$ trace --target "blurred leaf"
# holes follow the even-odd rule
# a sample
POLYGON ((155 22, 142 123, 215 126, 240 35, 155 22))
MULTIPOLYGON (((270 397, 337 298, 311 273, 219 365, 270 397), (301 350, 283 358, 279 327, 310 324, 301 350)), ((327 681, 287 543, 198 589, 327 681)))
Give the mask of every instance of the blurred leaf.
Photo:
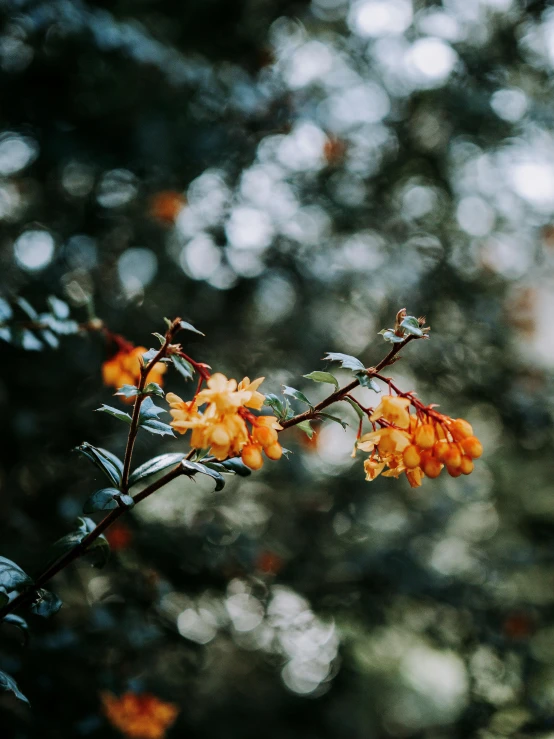
MULTIPOLYGON (((147 384, 140 394, 143 395, 154 395, 164 398, 164 392, 159 384, 152 382, 147 384)), ((136 397, 139 393, 138 387, 131 385, 123 385, 114 395, 129 398, 136 397)))
POLYGON ((355 402, 350 398, 346 397, 342 399, 347 402, 348 402, 355 411, 359 418, 361 419, 365 417, 364 413, 357 403, 355 402))
POLYGON ((300 391, 294 388, 284 385, 283 388, 283 394, 292 397, 309 406, 313 411, 313 406, 304 394, 300 391))
POLYGON ((4 557, 0 556, 0 586, 5 592, 20 591, 33 584, 32 579, 14 562, 4 557))
POLYGON ((340 353, 334 353, 328 352, 322 361, 336 361, 341 362, 341 366, 346 369, 349 369, 355 372, 362 370, 366 370, 363 364, 360 360, 353 356, 340 353))
POLYGON ((29 701, 24 694, 20 691, 18 686, 15 680, 11 676, 4 672, 0 670, 0 690, 11 692, 14 694, 16 698, 30 706, 29 701))
POLYGON ((415 336, 420 338, 424 336, 422 329, 420 327, 419 322, 417 318, 413 316, 406 316, 400 325, 404 329, 405 333, 415 336))
MULTIPOLYGON (((57 559, 80 544, 83 539, 96 528, 96 524, 89 517, 81 517, 77 519, 78 528, 60 539, 54 544, 54 554, 57 559)), ((86 551, 86 556, 92 563, 95 567, 102 567, 107 561, 109 557, 109 543, 104 535, 100 535, 97 539, 94 540, 86 551)))
POLYGON ((154 332, 153 335, 154 336, 159 340, 161 345, 163 345, 165 342, 165 336, 161 335, 160 333, 154 332))
POLYGON ((5 299, 0 297, 0 321, 6 321, 13 317, 13 311, 9 303, 5 299))
POLYGON ((0 608, 4 607, 9 601, 10 600, 8 595, 6 591, 3 587, 0 586, 0 608))
POLYGON ((185 380, 189 380, 193 379, 194 373, 194 369, 190 363, 182 357, 172 354, 170 358, 175 368, 181 375, 185 380))
POLYGON ((355 375, 359 381, 361 386, 372 390, 380 394, 381 390, 379 385, 374 378, 370 377, 364 372, 355 373, 355 375))
POLYGON ((47 297, 47 302, 51 312, 57 319, 63 320, 68 318, 70 314, 70 309, 67 303, 54 296, 47 297))
POLYGON ((22 632, 23 636, 23 641, 24 645, 27 645, 29 637, 28 625, 25 619, 15 614, 8 614, 2 618, 2 622, 10 624, 16 627, 22 632))
POLYGON ((50 591, 43 589, 39 589, 37 592, 37 600, 34 601, 30 608, 31 612, 44 618, 47 618, 57 613, 62 606, 62 602, 60 598, 50 591))
POLYGON ((112 510, 119 507, 132 507, 135 503, 130 495, 123 495, 117 488, 104 488, 92 494, 85 503, 83 509, 84 513, 93 513, 97 511, 101 511, 112 510))
POLYGON ((303 422, 297 424, 297 428, 305 432, 309 439, 312 439, 314 432, 313 428, 311 426, 311 422, 308 420, 304 421, 301 421, 303 422))
POLYGON ((233 472, 238 475, 244 477, 252 475, 252 470, 245 465, 239 457, 233 457, 235 458, 228 459, 220 463, 228 472, 233 472))
POLYGON ((201 463, 188 461, 184 459, 181 463, 188 474, 192 475, 199 473, 206 475, 214 479, 216 483, 215 492, 220 491, 225 485, 225 479, 221 473, 213 469, 212 469, 201 463))
POLYGON ((284 457, 288 459, 293 453, 292 451, 284 447, 282 447, 282 452, 284 457))
POLYGON ((15 302, 25 314, 28 318, 34 321, 38 318, 38 313, 30 304, 27 300, 21 297, 18 297, 15 302))
POLYGON ((157 415, 168 412, 163 408, 156 406, 150 397, 146 397, 140 408, 139 421, 139 427, 144 429, 154 434, 161 435, 167 435, 174 436, 173 428, 167 424, 158 420, 157 415))
POLYGON ((384 340, 390 343, 401 343, 405 341, 405 338, 396 334, 393 329, 383 329, 378 333, 383 336, 384 340))
POLYGON ((168 453, 153 458, 141 465, 133 471, 129 478, 129 485, 133 485, 142 480, 166 468, 177 464, 185 457, 185 453, 168 453))
POLYGON ((130 415, 116 408, 104 404, 99 408, 95 410, 98 412, 103 412, 113 416, 119 420, 123 421, 126 423, 131 424, 132 419, 130 415))
POLYGON ((310 373, 303 376, 308 379, 310 379, 315 382, 332 384, 337 390, 339 387, 339 383, 337 379, 330 373, 321 371, 314 371, 310 373))
POLYGON ((123 472, 123 463, 120 459, 110 452, 104 449, 95 447, 86 442, 75 448, 75 449, 93 462, 97 467, 103 471, 114 485, 120 486, 123 472))
POLYGON ((181 329, 191 331, 198 334, 202 336, 206 335, 200 331, 193 326, 189 323, 185 321, 181 321, 180 324, 181 329))
POLYGON ((339 423, 345 430, 348 426, 348 423, 337 417, 324 412, 319 412, 317 417, 321 417, 339 423))

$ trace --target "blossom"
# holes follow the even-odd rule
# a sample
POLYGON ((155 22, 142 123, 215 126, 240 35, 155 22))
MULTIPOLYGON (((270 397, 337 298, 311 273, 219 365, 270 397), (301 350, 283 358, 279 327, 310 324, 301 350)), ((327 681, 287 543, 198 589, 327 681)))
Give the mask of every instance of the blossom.
POLYGON ((400 428, 407 429, 410 424, 410 419, 409 408, 411 400, 405 397, 398 397, 389 395, 383 397, 380 403, 370 417, 370 421, 374 422, 382 418, 400 428))
POLYGON ((257 410, 261 409, 265 401, 265 396, 261 393, 257 392, 257 389, 265 378, 264 377, 258 378, 250 382, 250 378, 246 377, 238 384, 238 390, 251 392, 251 397, 245 404, 246 407, 257 410))
POLYGON ((155 696, 150 694, 137 694, 129 691, 119 698, 108 692, 104 692, 100 695, 104 714, 109 722, 123 734, 131 739, 163 739, 167 730, 173 723, 178 715, 179 709, 174 704, 163 702, 155 696))
MULTIPOLYGON (((140 359, 148 350, 144 347, 134 347, 128 345, 123 347, 110 359, 103 363, 102 368, 103 383, 108 386, 112 386, 118 389, 124 385, 137 385, 141 378, 140 370, 141 366, 140 359)), ((163 382, 162 377, 168 369, 163 363, 157 362, 151 370, 148 377, 149 382, 154 382, 161 385, 163 382)))

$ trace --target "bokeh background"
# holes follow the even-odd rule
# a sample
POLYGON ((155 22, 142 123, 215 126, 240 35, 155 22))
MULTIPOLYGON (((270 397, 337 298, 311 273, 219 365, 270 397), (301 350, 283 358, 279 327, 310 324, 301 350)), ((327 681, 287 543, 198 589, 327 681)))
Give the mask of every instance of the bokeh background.
MULTIPOLYGON (((186 352, 229 376, 266 376, 264 391, 279 393, 284 382, 319 400, 326 390, 301 376, 324 365, 324 351, 346 352, 374 365, 388 349, 377 332, 392 323, 397 309, 428 317, 433 339, 410 344, 390 374, 450 415, 469 418, 486 449, 471 477, 430 479, 413 491, 404 480, 363 481, 362 458, 350 458, 357 418, 350 407, 334 409, 350 426, 323 423, 311 444, 295 429, 282 438, 294 454, 247 479, 234 478, 216 495, 209 482, 180 482, 142 503, 110 536, 113 556, 103 571, 80 562, 51 583, 66 605, 52 620, 31 616, 31 639, 26 649, 13 626, 1 629, 0 668, 12 673, 33 705, 32 711, 8 694, 0 695, 0 734, 7 739, 117 737, 100 710, 100 692, 147 691, 179 706, 180 715, 167 737, 313 739, 554 737, 554 502, 552 440, 554 341, 554 7, 530 0, 232 0, 0 1, 0 273, 7 299, 22 296, 43 312, 48 294, 67 300, 79 322, 95 314, 133 343, 152 347, 151 332, 163 330, 163 316, 183 316, 208 335, 187 337, 186 352)), ((101 365, 113 350, 97 333, 66 337, 56 351, 28 338, 27 349, 1 344, 0 553, 37 574, 53 541, 70 530, 87 497, 103 483, 97 470, 69 450, 85 440, 123 454, 126 428, 95 410, 101 402, 118 403, 101 381, 101 365)), ((136 461, 181 448, 184 441, 149 436, 137 442, 136 461)), ((173 374, 165 386, 181 395, 191 391, 173 374)), ((358 397, 375 406, 376 394, 364 389, 358 397)))

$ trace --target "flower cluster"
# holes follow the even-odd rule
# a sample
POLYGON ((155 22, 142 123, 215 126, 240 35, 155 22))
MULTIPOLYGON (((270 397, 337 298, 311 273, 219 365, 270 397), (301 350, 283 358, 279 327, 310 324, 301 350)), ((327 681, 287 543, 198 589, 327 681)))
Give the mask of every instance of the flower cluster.
POLYGON ((379 405, 371 415, 369 420, 382 427, 362 436, 356 447, 371 454, 364 464, 367 480, 371 481, 379 475, 398 478, 404 472, 412 487, 420 487, 423 477, 437 478, 444 467, 451 477, 470 474, 474 468, 473 460, 481 456, 483 449, 481 442, 474 436, 471 425, 464 419, 453 419, 415 402, 413 398, 388 395, 384 397, 379 405), (416 413, 410 414, 411 405, 416 407, 416 413))
POLYGON ((172 418, 171 426, 182 435, 191 430, 190 446, 195 449, 209 449, 211 454, 218 460, 223 460, 240 454, 244 463, 253 470, 261 468, 263 464, 262 450, 269 459, 278 460, 282 455, 282 448, 278 442, 278 432, 281 428, 275 416, 256 416, 251 411, 261 409, 266 397, 257 390, 264 378, 259 378, 251 382, 245 377, 238 385, 235 379, 229 379, 219 372, 207 379, 207 387, 196 394, 189 403, 173 393, 168 393, 166 398, 170 405, 172 418))
MULTIPOLYGON (((148 351, 144 346, 135 347, 127 343, 122 343, 117 353, 110 359, 103 363, 102 368, 103 383, 108 386, 112 386, 118 389, 125 385, 136 385, 140 380, 141 357, 148 351)), ((160 385, 162 384, 162 377, 168 369, 163 363, 159 362, 151 369, 149 376, 149 382, 154 382, 160 385)))
POLYGON ((109 722, 123 734, 131 739, 163 739, 167 730, 174 722, 179 711, 175 705, 161 701, 156 696, 148 694, 136 694, 132 692, 128 692, 119 697, 105 691, 101 696, 103 711, 109 722))

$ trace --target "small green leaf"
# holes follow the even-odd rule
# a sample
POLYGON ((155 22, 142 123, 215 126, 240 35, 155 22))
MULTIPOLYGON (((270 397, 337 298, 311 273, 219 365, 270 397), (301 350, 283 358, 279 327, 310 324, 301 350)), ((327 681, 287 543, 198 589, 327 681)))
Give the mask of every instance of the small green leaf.
POLYGON ((288 459, 293 453, 292 451, 284 447, 282 447, 282 452, 284 457, 288 459))
POLYGON ((265 401, 264 405, 271 407, 279 421, 280 420, 287 420, 292 417, 294 414, 289 402, 286 398, 283 400, 276 395, 272 394, 267 394, 265 397, 265 401))
POLYGON ((315 382, 332 384, 337 390, 339 387, 339 383, 337 379, 330 373, 321 371, 314 371, 310 373, 303 376, 308 379, 310 379, 315 382))
POLYGON ((183 378, 187 381, 193 379, 194 373, 194 369, 190 363, 182 357, 172 354, 170 358, 175 368, 183 378))
POLYGON ((127 398, 131 398, 137 396, 139 392, 137 387, 133 385, 124 385, 120 388, 119 388, 115 394, 117 396, 121 396, 127 398))
POLYGON ((360 419, 364 418, 365 414, 364 413, 358 404, 348 397, 344 397, 343 400, 349 403, 351 406, 355 411, 357 415, 360 419))
POLYGON ((214 479, 216 483, 215 492, 220 491, 225 485, 225 479, 221 473, 215 470, 211 469, 205 465, 197 462, 193 462, 184 459, 181 463, 188 475, 193 476, 194 474, 199 473, 206 475, 214 479))
POLYGON ((171 426, 158 420, 157 415, 168 412, 163 408, 156 406, 150 397, 146 397, 140 408, 139 421, 139 426, 153 434, 175 436, 171 426))
POLYGON ((37 592, 37 598, 30 607, 31 612, 44 618, 47 618, 57 613, 62 606, 62 602, 60 598, 50 591, 43 589, 39 589, 37 592))
POLYGON ((18 686, 15 680, 11 676, 4 672, 0 670, 0 690, 11 692, 15 695, 16 698, 30 706, 29 701, 24 694, 20 691, 18 686))
POLYGON ((341 353, 334 353, 328 352, 326 356, 324 357, 324 361, 336 361, 341 362, 341 366, 346 369, 349 369, 355 372, 360 371, 365 369, 364 365, 360 360, 355 357, 341 353))
POLYGON ((21 297, 18 297, 15 302, 19 307, 26 315, 30 319, 34 321, 38 318, 38 313, 30 304, 27 300, 21 297))
POLYGON ((252 472, 242 461, 239 457, 235 457, 226 460, 220 463, 224 467, 227 472, 232 472, 238 475, 243 477, 250 476, 252 472))
POLYGON ((94 463, 97 467, 103 471, 114 485, 120 486, 122 478, 123 468, 123 464, 120 459, 110 452, 104 449, 94 447, 87 442, 83 442, 80 446, 76 447, 74 451, 78 451, 94 463))
POLYGON ((405 341, 405 338, 396 334, 393 329, 383 329, 378 333, 383 336, 384 340, 390 343, 401 343, 405 341))
POLYGON ((312 438, 315 432, 311 426, 310 422, 311 421, 308 420, 304 421, 300 422, 302 423, 297 424, 297 428, 305 432, 309 439, 313 439, 312 438))
POLYGON ((358 372, 360 373, 355 373, 355 375, 359 381, 361 386, 372 390, 378 393, 382 390, 374 378, 370 377, 364 372, 358 372))
POLYGON ((313 410, 313 406, 304 394, 300 391, 294 388, 284 385, 283 394, 294 398, 307 405, 313 410))
POLYGON ((347 423, 341 419, 335 416, 323 412, 319 412, 317 417, 321 417, 335 422, 338 423, 345 429, 349 426, 348 425, 347 423))
POLYGON ((0 321, 6 321, 13 317, 13 311, 8 301, 3 298, 0 298, 0 321))
POLYGON ((0 586, 4 592, 9 593, 13 591, 20 591, 33 584, 32 579, 14 562, 4 557, 0 556, 0 586))
POLYGON ((129 478, 129 485, 133 485, 142 480, 166 468, 177 464, 184 458, 185 454, 183 453, 168 453, 153 458, 146 462, 142 465, 135 469, 129 478))
POLYGON ((405 333, 415 336, 419 338, 423 337, 424 335, 417 318, 413 316, 406 316, 400 325, 404 329, 405 333))
POLYGON ((164 398, 165 395, 163 390, 160 385, 154 382, 149 382, 145 387, 143 391, 143 395, 152 395, 164 398))
MULTIPOLYGON (((80 544, 83 539, 96 528, 96 524, 89 517, 82 517, 77 519, 77 523, 78 527, 76 531, 70 533, 63 537, 54 544, 54 553, 55 559, 57 559, 80 544)), ((93 566, 102 567, 107 561, 109 557, 109 545, 105 535, 101 535, 93 541, 87 549, 85 556, 92 561, 93 566)))
POLYGON ((70 314, 70 309, 68 304, 54 296, 50 296, 46 299, 51 312, 56 318, 60 320, 64 320, 68 318, 70 314))
POLYGON ((181 321, 180 323, 180 327, 181 329, 191 331, 198 334, 202 336, 206 335, 200 331, 193 326, 189 323, 185 321, 181 321))
POLYGON ((152 348, 142 355, 142 360, 144 364, 145 365, 152 361, 156 356, 157 355, 159 350, 152 348))
POLYGON ((130 415, 116 408, 114 408, 105 404, 101 404, 103 405, 98 409, 95 410, 99 412, 104 412, 109 414, 122 421, 130 425, 132 420, 130 415))
POLYGON ((121 494, 119 490, 115 488, 104 488, 92 494, 85 503, 83 509, 84 513, 93 513, 97 511, 101 511, 112 510, 119 507, 132 507, 134 502, 131 496, 121 494))
POLYGON ((159 340, 161 345, 163 345, 165 342, 165 337, 159 333, 155 332, 152 334, 159 340))
POLYGON ((8 603, 10 599, 6 591, 3 587, 0 586, 0 608, 3 608, 8 603))

